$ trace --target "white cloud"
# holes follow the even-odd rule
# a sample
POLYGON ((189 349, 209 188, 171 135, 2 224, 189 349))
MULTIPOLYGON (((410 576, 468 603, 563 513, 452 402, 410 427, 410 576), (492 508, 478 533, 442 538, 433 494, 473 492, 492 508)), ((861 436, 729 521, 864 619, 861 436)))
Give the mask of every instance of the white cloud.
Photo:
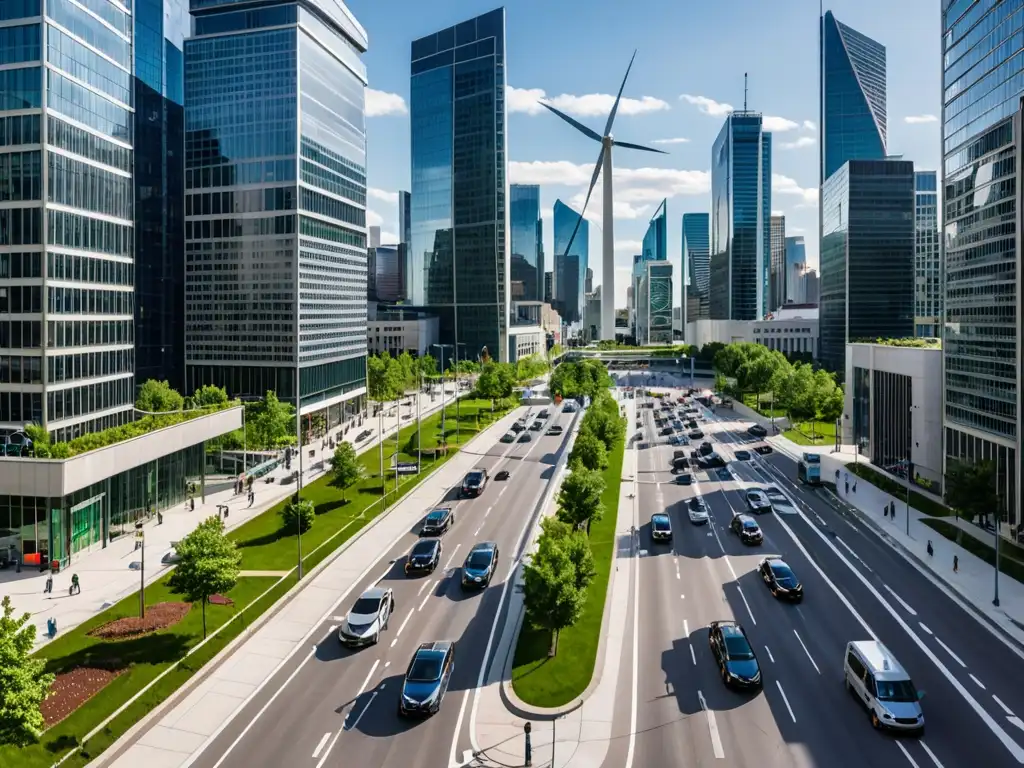
POLYGON ((398 193, 371 187, 367 187, 367 193, 368 197, 393 205, 397 205, 398 199, 398 193))
POLYGON ((381 226, 383 222, 383 217, 378 213, 370 209, 367 209, 366 214, 366 223, 367 227, 376 226, 381 226))
MULTIPOLYGON (((506 108, 509 113, 520 113, 536 115, 546 111, 539 102, 543 100, 558 109, 569 114, 582 117, 607 116, 610 112, 616 97, 610 94, 589 94, 579 95, 563 94, 549 97, 543 89, 534 88, 524 89, 509 86, 506 90, 506 108)), ((619 103, 618 114, 627 115, 637 115, 666 110, 670 108, 668 103, 663 100, 649 96, 638 98, 623 97, 619 103)))
POLYGON ((808 120, 803 120, 802 126, 804 130, 813 131, 817 130, 816 124, 812 121, 808 120))
POLYGON ((395 245, 399 244, 400 240, 399 236, 393 232, 382 231, 380 235, 380 241, 382 245, 395 245))
POLYGON ((689 138, 683 138, 675 138, 657 139, 652 141, 653 144, 660 145, 670 145, 687 143, 691 142, 689 138))
POLYGON ((377 90, 370 88, 365 89, 365 113, 367 117, 372 117, 394 115, 405 115, 408 111, 405 101, 400 95, 377 90))
POLYGON ((790 142, 784 142, 780 144, 780 148, 788 150, 797 149, 813 146, 816 142, 815 137, 806 136, 802 136, 790 142))
POLYGON ((930 114, 922 114, 920 115, 904 117, 904 122, 911 125, 920 124, 926 124, 938 122, 938 117, 930 114))
POLYGON ((802 227, 787 227, 787 235, 792 234, 803 234, 807 231, 802 227))
POLYGON ((642 241, 636 240, 616 240, 614 244, 615 250, 617 252, 621 251, 630 256, 641 251, 643 246, 642 241))
POLYGON ((718 102, 705 96, 686 94, 682 94, 679 98, 695 106, 703 113, 715 117, 724 117, 734 111, 733 106, 727 103, 718 102))
POLYGON ((773 132, 785 132, 794 130, 800 127, 798 123, 782 117, 765 115, 762 119, 762 124, 763 130, 773 132))
POLYGON ((785 215, 783 211, 779 210, 772 210, 771 212, 771 216, 776 217, 785 215))
POLYGON ((818 189, 815 187, 803 188, 793 179, 782 174, 772 173, 772 191, 777 194, 791 196, 798 196, 802 200, 796 207, 808 207, 816 205, 818 201, 818 189))

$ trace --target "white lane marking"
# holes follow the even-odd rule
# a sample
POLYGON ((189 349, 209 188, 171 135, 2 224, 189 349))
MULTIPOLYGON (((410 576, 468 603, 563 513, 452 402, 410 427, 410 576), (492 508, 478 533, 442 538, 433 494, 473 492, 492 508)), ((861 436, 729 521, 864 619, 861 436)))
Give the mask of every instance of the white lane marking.
POLYGON ((782 686, 780 681, 776 680, 777 687, 782 697, 788 712, 793 722, 796 723, 796 719, 790 704, 782 686))
POLYGON ((1024 730, 1024 723, 1018 717, 1013 716, 1007 718, 1010 723, 1014 725, 1019 729, 1024 730))
POLYGON ((743 592, 741 588, 737 586, 737 591, 738 591, 747 610, 753 624, 756 626, 757 622, 752 613, 752 611, 743 592))
POLYGON ((337 741, 344 729, 344 726, 337 731, 327 747, 327 748, 323 755, 316 764, 316 768, 322 768, 327 758, 337 741))
POLYGON ((332 734, 331 732, 326 732, 318 744, 312 755, 312 759, 318 759, 320 756, 323 749, 326 745, 332 734))
POLYGON ((418 598, 423 592, 430 584, 430 580, 428 579, 423 582, 417 593, 418 598))
POLYGON ((433 586, 440 582, 436 581, 432 582, 431 589, 428 590, 426 595, 424 595, 423 599, 417 609, 420 612, 432 595, 433 591, 433 586))
POLYGON ((696 661, 694 648, 693 648, 692 644, 688 647, 690 648, 691 658, 694 666, 696 666, 697 662, 696 661))
POLYGON ((488 515, 489 515, 493 508, 493 505, 487 508, 484 514, 485 519, 488 515))
POLYGON ((684 634, 688 639, 689 635, 688 622, 685 618, 683 621, 684 629, 684 634))
POLYGON ((820 670, 818 666, 809 651, 804 642, 798 633, 796 629, 794 629, 793 632, 808 658, 815 669, 819 675, 821 674, 820 670))
POLYGON ((993 694, 992 697, 995 702, 1001 707, 1008 716, 1014 716, 1014 712, 997 696, 993 694))
MULTIPOLYGON (((876 599, 880 604, 948 681, 981 719, 989 729, 1019 763, 1024 765, 1024 750, 973 696, 873 586, 842 554, 817 527, 808 526, 876 599)), ((851 614, 874 640, 881 642, 880 638, 813 558, 787 523, 781 518, 777 517, 777 523, 787 533, 804 556, 851 614)), ((798 510, 798 514, 806 521, 806 516, 798 510)))
POLYGON ((461 544, 457 544, 454 549, 447 563, 444 568, 445 571, 448 571, 451 566, 452 562, 454 561, 459 548, 460 548, 461 544))
POLYGON ((896 601, 912 616, 917 616, 917 612, 893 590, 887 584, 883 584, 883 586, 896 601))
POLYGON ((390 573, 392 569, 392 566, 388 566, 390 567, 382 573, 382 575, 377 578, 373 583, 378 584, 382 581, 387 578, 390 573))
POLYGON ((918 764, 912 757, 909 752, 904 746, 903 744, 896 740, 896 744, 907 760, 913 768, 919 768, 918 764))
POLYGON ((937 768, 944 768, 942 764, 934 753, 923 740, 919 740, 918 744, 919 743, 922 748, 927 754, 937 768))
POLYGON ((390 647, 394 647, 397 643, 399 638, 404 630, 406 626, 412 617, 412 612, 410 612, 400 626, 398 630, 395 635, 390 647))
POLYGON ((685 594, 682 594, 680 595, 681 599, 685 599, 685 594))
POLYGON ((357 699, 366 689, 375 671, 380 663, 380 659, 376 659, 373 664, 363 683, 356 694, 355 698, 357 699))
POLYGON ((474 537, 478 536, 483 526, 480 526, 474 533, 474 537))
POLYGON ((724 759, 725 755, 714 711, 708 708, 702 691, 698 690, 698 697, 701 708, 707 715, 708 725, 713 748, 714 754, 717 759, 724 759))
MULTIPOLYGON (((469 700, 469 690, 465 690, 456 723, 455 734, 451 745, 448 765, 449 767, 459 765, 456 759, 457 746, 462 732, 462 725, 467 704, 469 700)), ((464 755, 463 765, 467 764, 471 761, 465 759, 466 755, 464 755)), ((471 756, 474 750, 466 750, 471 756)), ((471 740, 475 741, 475 736, 471 740)))
POLYGON ((681 575, 679 571, 677 570, 676 572, 676 576, 677 580, 681 580, 681 575))
POLYGON ((768 646, 766 645, 765 644, 765 649, 770 659, 773 663, 775 662, 774 658, 768 646))
POLYGON ((969 677, 972 679, 975 684, 979 686, 982 690, 986 690, 985 685, 976 677, 972 674, 969 673, 969 677))
POLYGON ((923 631, 927 633, 929 635, 933 635, 933 633, 923 622, 919 622, 919 625, 923 631))
POLYGON ((966 669, 967 665, 940 639, 936 636, 935 638, 936 643, 940 645, 961 667, 966 669))
POLYGON ((362 718, 370 707, 378 694, 378 691, 374 691, 364 707, 351 725, 344 728, 347 730, 353 730, 358 727, 358 725, 362 718))

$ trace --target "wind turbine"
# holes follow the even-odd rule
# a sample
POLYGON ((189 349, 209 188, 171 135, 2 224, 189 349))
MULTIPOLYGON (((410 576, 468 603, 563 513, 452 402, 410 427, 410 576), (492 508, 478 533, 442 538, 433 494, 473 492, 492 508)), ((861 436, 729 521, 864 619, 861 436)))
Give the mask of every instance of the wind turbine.
POLYGON ((611 130, 628 76, 636 55, 635 50, 607 120, 603 135, 599 134, 551 105, 542 101, 538 102, 585 135, 602 145, 580 217, 562 257, 567 257, 580 226, 599 175, 603 175, 603 233, 601 323, 600 336, 602 340, 615 340, 614 294, 614 283, 615 270, 614 261, 613 193, 612 146, 664 154, 668 153, 658 149, 614 140, 611 130))

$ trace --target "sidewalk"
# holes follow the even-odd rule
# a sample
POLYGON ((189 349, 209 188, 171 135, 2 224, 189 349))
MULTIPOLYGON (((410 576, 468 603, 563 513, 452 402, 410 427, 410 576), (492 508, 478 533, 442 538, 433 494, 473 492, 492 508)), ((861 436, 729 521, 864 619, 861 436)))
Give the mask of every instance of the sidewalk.
POLYGON ((282 600, 280 609, 268 613, 227 647, 188 683, 120 739, 98 758, 94 765, 133 768, 144 765, 177 768, 191 764, 195 757, 298 650, 309 648, 310 637, 346 602, 350 590, 390 551, 391 545, 423 516, 423 510, 431 507, 480 460, 472 446, 486 446, 511 427, 521 410, 515 409, 472 439, 465 447, 387 512, 378 517, 314 570, 282 600))
MULTIPOLYGON (((36 648, 50 641, 45 633, 47 618, 56 619, 59 634, 74 628, 139 589, 142 573, 140 569, 142 552, 137 550, 132 536, 122 536, 113 541, 105 548, 74 557, 71 566, 54 578, 53 594, 47 595, 43 592, 48 573, 26 568, 20 574, 11 569, 0 572, 0 595, 10 595, 17 614, 30 612, 37 627, 36 648), (69 596, 68 589, 72 572, 80 577, 82 592, 74 597, 69 596)), ((204 504, 197 498, 195 511, 186 511, 180 504, 163 512, 163 525, 152 522, 145 526, 145 581, 147 585, 164 576, 172 565, 163 559, 170 554, 173 544, 191 532, 199 522, 217 514, 217 506, 226 504, 230 510, 225 524, 228 530, 234 529, 269 509, 295 491, 294 483, 281 484, 280 480, 291 472, 282 466, 270 473, 276 482, 266 483, 262 477, 254 483, 255 503, 249 508, 246 494, 235 495, 231 488, 207 495, 204 504)), ((332 452, 329 448, 321 451, 321 437, 303 447, 303 486, 322 476, 332 452), (314 452, 313 460, 309 460, 309 450, 314 452)), ((442 400, 440 393, 432 403, 431 396, 420 394, 423 417, 440 409, 442 400)), ((398 415, 394 406, 384 417, 384 436, 393 435, 398 425, 398 415)), ((416 399, 412 399, 413 407, 404 405, 399 409, 403 417, 401 427, 414 423, 416 399)), ((381 436, 375 435, 358 446, 361 453, 378 446, 381 436)), ((330 433, 337 440, 354 438, 361 430, 352 428, 343 439, 339 427, 330 433)), ((364 427, 377 433, 378 418, 369 418, 364 427)), ((446 390, 447 403, 451 405, 455 387, 450 385, 446 390)))

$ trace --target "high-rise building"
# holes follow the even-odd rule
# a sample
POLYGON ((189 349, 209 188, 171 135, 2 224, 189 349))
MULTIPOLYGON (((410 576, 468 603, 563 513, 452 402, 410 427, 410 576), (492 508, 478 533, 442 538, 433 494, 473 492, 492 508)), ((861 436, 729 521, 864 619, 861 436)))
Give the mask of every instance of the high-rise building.
POLYGON ((885 158, 887 153, 886 70, 886 48, 880 44, 836 20, 832 12, 828 11, 821 18, 819 44, 820 68, 819 79, 821 91, 819 103, 821 140, 819 144, 820 178, 821 184, 849 160, 872 160, 885 158))
POLYGON ((404 264, 401 258, 403 248, 398 244, 392 245, 382 245, 369 250, 372 254, 373 273, 371 278, 377 300, 382 302, 395 303, 404 300, 405 277, 404 270, 404 264))
POLYGON ((505 361, 509 357, 508 325, 510 321, 508 243, 507 174, 505 91, 505 11, 500 8, 411 42, 410 131, 411 135, 412 229, 407 293, 411 304, 431 307, 439 316, 442 343, 459 345, 460 353, 475 358, 486 347, 491 357, 505 361))
POLYGON ((803 274, 803 284, 802 289, 803 303, 811 305, 820 305, 820 280, 818 272, 812 268, 806 268, 803 274))
MULTIPOLYGON (((48 430, 55 441, 130 422, 133 417, 135 226, 133 79, 133 15, 121 4, 103 3, 100 10, 65 0, 0 0, 0 279, 0 349, 4 350, 0 374, 0 433, 16 431, 33 421, 48 430)), ((41 499, 37 511, 50 506, 41 499)))
POLYGON ((1024 501, 1021 484, 1024 477, 1024 390, 1020 385, 1023 339, 1020 281, 1023 267, 1020 254, 1021 208, 1018 197, 1021 125, 1015 123, 1022 93, 1016 66, 1018 47, 1011 42, 1024 34, 1024 19, 1018 2, 991 3, 944 0, 941 4, 942 90, 944 94, 942 137, 943 155, 941 191, 944 273, 944 448, 947 461, 990 461, 995 468, 998 495, 1008 516, 1005 533, 1019 527, 1024 501))
POLYGON ((370 226, 368 229, 368 247, 373 248, 378 248, 381 244, 381 226, 370 226))
POLYGON ((785 228, 785 215, 772 215, 770 221, 770 267, 768 311, 774 311, 781 307, 784 302, 785 274, 785 245, 786 241, 785 228))
POLYGON ((184 282, 184 75, 183 50, 190 23, 187 0, 136 0, 133 8, 134 26, 134 140, 135 294, 135 377, 140 382, 150 379, 166 380, 179 391, 185 387, 184 282))
POLYGON ((594 274, 592 268, 588 267, 586 271, 585 286, 585 293, 594 293, 593 284, 593 280, 594 274))
POLYGON ((709 295, 710 267, 709 246, 709 213, 685 213, 682 218, 682 249, 681 272, 683 281, 682 292, 684 308, 683 315, 685 323, 690 323, 702 318, 710 318, 709 295))
POLYGON ((398 191, 398 198, 399 226, 399 243, 408 245, 411 240, 411 193, 407 191, 398 191))
POLYGON ((673 292, 671 262, 663 260, 642 260, 638 262, 643 275, 635 287, 634 295, 637 297, 636 340, 639 345, 654 344, 671 344, 673 340, 672 324, 673 292))
POLYGON ((566 252, 572 233, 581 217, 580 214, 560 200, 555 200, 553 216, 554 282, 555 304, 564 322, 569 324, 582 321, 585 310, 584 299, 585 277, 589 259, 589 222, 584 218, 568 253, 566 252))
POLYGON ((185 43, 186 219, 186 371, 190 389, 209 383, 224 386, 232 396, 261 396, 270 389, 308 414, 326 409, 330 424, 361 407, 366 375, 367 252, 364 102, 367 74, 360 56, 368 47, 367 34, 340 0, 307 0, 297 5, 284 0, 241 12, 234 2, 192 2, 193 34, 185 43))
POLYGON ((728 116, 712 150, 712 208, 710 226, 710 279, 709 290, 710 318, 720 320, 757 320, 767 312, 769 294, 771 185, 771 134, 763 130, 761 112, 737 111, 728 116))
POLYGON ((542 221, 540 213, 540 187, 536 185, 524 185, 512 184, 509 188, 510 234, 510 288, 512 301, 543 301, 543 287, 544 265, 542 255, 542 221))
MULTIPOLYGON (((634 257, 632 280, 635 297, 641 297, 641 283, 647 278, 648 274, 645 264, 649 261, 667 261, 667 199, 662 201, 649 221, 648 227, 642 242, 642 253, 634 257)), ((632 324, 635 334, 639 334, 639 328, 640 318, 636 314, 632 318, 632 324)), ((640 300, 636 304, 636 311, 640 311, 640 300)))
POLYGON ((554 300, 553 295, 553 271, 548 271, 544 273, 544 303, 552 304, 554 300))
POLYGON ((881 338, 900 338, 912 336, 914 328, 914 171, 912 162, 897 160, 851 160, 827 179, 823 188, 820 310, 819 319, 820 336, 819 355, 823 366, 833 371, 845 371, 846 344, 852 341, 881 338))
POLYGON ((785 237, 785 257, 783 295, 783 303, 802 303, 806 302, 806 297, 801 299, 797 297, 800 290, 798 282, 806 265, 806 250, 804 236, 785 237))
POLYGON ((916 171, 915 176, 915 335, 921 337, 939 337, 941 333, 942 295, 942 272, 939 239, 937 175, 936 171, 916 171))

